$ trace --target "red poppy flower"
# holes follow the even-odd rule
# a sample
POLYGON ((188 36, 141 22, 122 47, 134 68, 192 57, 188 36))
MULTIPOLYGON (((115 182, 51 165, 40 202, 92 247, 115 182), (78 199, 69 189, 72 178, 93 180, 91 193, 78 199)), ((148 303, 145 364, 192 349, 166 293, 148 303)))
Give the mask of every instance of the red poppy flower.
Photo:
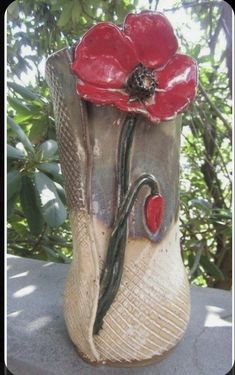
POLYGON ((152 121, 157 122, 173 118, 187 106, 195 98, 197 82, 197 65, 194 59, 186 55, 177 53, 178 43, 171 25, 162 13, 145 11, 138 14, 129 14, 124 21, 123 31, 119 29, 115 24, 103 22, 93 26, 83 37, 80 43, 76 46, 74 61, 72 65, 72 70, 78 76, 77 87, 78 94, 85 99, 98 104, 112 104, 124 111, 140 113, 146 116, 152 121))

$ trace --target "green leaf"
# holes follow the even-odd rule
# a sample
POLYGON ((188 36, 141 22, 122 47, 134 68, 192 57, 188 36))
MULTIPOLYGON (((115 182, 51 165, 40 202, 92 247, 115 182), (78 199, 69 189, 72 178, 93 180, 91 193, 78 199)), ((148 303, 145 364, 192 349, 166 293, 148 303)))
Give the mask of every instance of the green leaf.
POLYGON ((14 82, 8 82, 8 86, 23 97, 27 99, 33 99, 31 100, 38 99, 41 97, 39 95, 33 92, 29 89, 26 87, 20 85, 14 82))
POLYGON ((58 147, 57 142, 53 140, 48 140, 44 142, 39 146, 37 151, 41 153, 42 155, 42 159, 45 160, 49 159, 53 156, 54 156, 57 151, 58 147))
POLYGON ((57 163, 39 163, 37 166, 37 168, 46 173, 48 173, 54 175, 61 174, 61 169, 59 164, 57 163))
POLYGON ((192 206, 193 206, 208 212, 209 211, 211 211, 212 207, 211 203, 201 198, 194 198, 196 199, 192 199, 191 202, 192 206))
POLYGON ((54 180, 59 182, 63 182, 63 177, 61 173, 61 171, 60 164, 56 163, 39 163, 38 165, 37 163, 37 168, 41 171, 52 176, 54 180))
POLYGON ((197 58, 201 50, 201 44, 195 44, 197 45, 193 48, 192 55, 197 58))
POLYGON ((68 2, 65 7, 64 7, 59 19, 57 23, 57 24, 59 28, 62 27, 66 26, 69 22, 71 18, 72 14, 73 2, 68 2))
POLYGON ((190 271, 189 275, 191 278, 196 271, 199 265, 202 254, 203 248, 202 246, 198 248, 196 255, 194 258, 194 259, 193 263, 190 268, 191 268, 190 271))
POLYGON ((55 185, 59 196, 64 205, 66 205, 67 204, 66 199, 65 191, 63 187, 58 183, 54 181, 54 185, 55 185))
POLYGON ((18 196, 18 191, 16 194, 12 195, 12 197, 11 198, 7 200, 7 218, 10 219, 12 217, 14 210, 17 200, 18 196))
POLYGON ((228 210, 224 211, 226 210, 218 209, 214 209, 213 212, 214 213, 210 216, 214 219, 231 220, 232 220, 232 212, 228 210))
POLYGON ((215 263, 211 262, 207 256, 203 255, 202 254, 200 261, 200 263, 203 267, 205 271, 217 280, 224 280, 224 276, 220 269, 219 269, 215 263))
POLYGON ((47 246, 43 245, 41 245, 41 248, 45 251, 47 255, 49 260, 56 261, 54 260, 58 261, 59 255, 60 254, 58 254, 52 249, 47 246))
POLYGON ((67 215, 66 210, 58 195, 56 188, 52 180, 42 172, 37 172, 35 175, 35 185, 40 197, 42 215, 47 224, 52 227, 56 227, 62 224, 65 220, 67 215))
POLYGON ((8 200, 12 198, 17 192, 18 194, 21 188, 22 178, 20 172, 16 170, 8 172, 7 177, 7 198, 8 200))
POLYGON ((40 123, 41 122, 36 123, 34 122, 30 130, 29 135, 30 140, 35 144, 38 144, 41 140, 42 142, 43 138, 46 136, 48 129, 48 125, 44 123, 46 122, 40 123))
POLYGON ((17 124, 14 121, 11 117, 8 117, 7 119, 7 123, 9 124, 11 128, 17 135, 20 141, 22 142, 26 149, 30 150, 33 154, 34 153, 34 149, 32 144, 31 143, 29 139, 21 127, 17 124))
POLYGON ((12 159, 18 160, 18 159, 22 160, 25 159, 25 155, 24 152, 8 144, 7 145, 7 158, 12 159))
POLYGON ((18 222, 14 223, 14 230, 22 237, 23 237, 27 236, 28 232, 27 228, 27 224, 25 220, 25 222, 21 221, 22 222, 18 222))
POLYGON ((14 120, 19 124, 26 122, 26 120, 29 120, 29 118, 31 122, 32 118, 33 120, 34 114, 33 112, 29 112, 25 114, 21 114, 17 112, 14 117, 14 120))
POLYGON ((74 0, 72 11, 72 22, 76 24, 77 23, 80 21, 81 12, 81 8, 79 2, 75 1, 74 0))
POLYGON ((202 56, 198 58, 197 59, 198 63, 212 62, 211 61, 212 58, 211 55, 205 55, 203 56, 202 56))
POLYGON ((15 146, 16 149, 24 153, 25 156, 27 156, 27 152, 22 142, 18 142, 15 146))
POLYGON ((29 115, 31 112, 30 108, 26 105, 22 103, 22 101, 17 98, 13 97, 8 97, 8 101, 13 108, 18 112, 21 114, 25 115, 29 115))
POLYGON ((37 198, 35 189, 31 180, 29 176, 23 176, 22 179, 22 186, 20 196, 21 205, 24 213, 27 220, 28 224, 30 230, 33 235, 39 235, 42 231, 43 226, 44 222, 39 205, 38 201, 37 203, 37 198))
POLYGON ((46 253, 48 257, 48 259, 54 261, 67 263, 66 261, 66 257, 64 255, 57 252, 47 246, 43 245, 41 245, 42 248, 46 253))

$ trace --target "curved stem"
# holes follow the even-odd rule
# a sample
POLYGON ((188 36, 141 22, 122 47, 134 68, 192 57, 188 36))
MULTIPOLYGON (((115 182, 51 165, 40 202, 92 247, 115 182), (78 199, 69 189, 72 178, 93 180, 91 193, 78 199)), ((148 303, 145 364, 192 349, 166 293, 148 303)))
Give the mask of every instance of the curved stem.
MULTIPOLYGON (((117 205, 117 210, 116 217, 118 217, 122 200, 128 189, 129 183, 130 162, 131 146, 133 141, 133 137, 136 123, 136 117, 131 114, 127 116, 122 128, 119 141, 118 159, 117 172, 118 188, 117 205)), ((127 222, 122 231, 122 235, 118 236, 115 243, 116 252, 118 255, 112 258, 112 251, 107 251, 106 265, 109 264, 110 266, 110 271, 107 276, 107 271, 106 266, 102 273, 100 283, 100 292, 99 307, 102 299, 104 305, 106 299, 104 298, 104 294, 107 287, 107 283, 115 284, 115 281, 118 277, 121 278, 122 274, 124 259, 125 250, 127 237, 127 222)), ((117 288, 113 291, 116 296, 118 290, 119 284, 117 284, 117 288)), ((98 328, 94 328, 95 333, 101 326, 101 322, 98 328)), ((97 311, 97 318, 99 314, 97 311)), ((108 248, 110 249, 110 243, 108 248)))
POLYGON ((129 183, 129 166, 131 146, 133 141, 133 137, 136 123, 136 119, 133 115, 129 115, 124 124, 120 135, 119 150, 119 157, 118 172, 119 190, 120 188, 119 195, 119 207, 122 200, 128 189, 129 183))
MULTIPOLYGON (((150 187, 152 195, 159 193, 159 187, 157 181, 152 175, 144 174, 135 181, 125 196, 120 207, 116 221, 110 238, 105 267, 102 280, 102 295, 99 300, 98 305, 96 318, 94 326, 93 333, 97 334, 102 326, 103 319, 114 299, 117 293, 120 283, 122 275, 124 257, 119 257, 120 253, 118 244, 123 235, 126 230, 126 224, 128 216, 133 206, 139 192, 141 188, 145 185, 150 187)), ((121 249, 124 255, 125 246, 121 249)))
MULTIPOLYGON (((119 146, 118 161, 118 179, 119 183, 118 202, 118 207, 117 216, 118 216, 120 209, 121 204, 125 195, 127 192, 129 186, 130 162, 131 147, 133 140, 134 132, 136 123, 136 119, 134 115, 129 115, 124 123, 120 136, 119 146)), ((118 250, 119 254, 119 266, 117 271, 121 272, 122 263, 123 263, 121 258, 124 257, 124 252, 126 244, 127 228, 127 224, 122 232, 122 236, 118 237, 115 244, 118 250)), ((101 279, 101 286, 105 285, 103 279, 105 273, 103 269, 103 273, 101 279)))
MULTIPOLYGON (((136 117, 132 115, 128 115, 123 125, 120 136, 119 142, 118 159, 117 174, 118 186, 117 209, 116 218, 119 212, 122 200, 128 189, 129 185, 130 161, 131 147, 133 140, 134 132, 136 124, 136 117)), ((122 266, 124 259, 124 255, 126 243, 127 229, 127 224, 125 229, 123 227, 122 236, 118 237, 115 245, 119 254, 118 259, 118 267, 115 268, 115 273, 122 272, 122 266)), ((105 271, 104 269, 101 276, 100 287, 100 296, 102 296, 105 284, 104 275, 105 277, 105 271)), ((106 263, 111 260, 106 259, 106 263)), ((114 264, 111 266, 114 267, 114 264)))

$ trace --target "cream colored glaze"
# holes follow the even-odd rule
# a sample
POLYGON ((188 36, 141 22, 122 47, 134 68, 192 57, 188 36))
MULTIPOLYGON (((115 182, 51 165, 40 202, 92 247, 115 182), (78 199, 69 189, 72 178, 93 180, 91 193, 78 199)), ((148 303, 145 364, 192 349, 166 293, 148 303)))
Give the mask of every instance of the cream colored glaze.
POLYGON ((92 332, 98 300, 100 267, 105 258, 110 231, 94 217, 91 223, 88 215, 72 210, 70 214, 70 219, 74 242, 74 258, 68 276, 65 292, 65 319, 71 339, 77 347, 79 352, 91 362, 107 362, 128 364, 133 361, 141 361, 165 354, 176 345, 184 333, 189 317, 189 286, 180 253, 178 223, 171 226, 168 233, 160 244, 155 244, 146 238, 134 239, 129 240, 126 249, 124 270, 119 291, 104 320, 103 326, 98 335, 92 336, 92 332))
POLYGON ((64 314, 66 323, 70 337, 81 353, 90 361, 96 361, 100 359, 99 354, 96 349, 93 340, 92 333, 98 299, 99 287, 99 263, 97 250, 95 245, 95 241, 92 233, 92 229, 89 217, 86 212, 82 211, 78 212, 74 210, 70 210, 70 220, 73 238, 73 260, 70 267, 67 278, 64 295, 64 314))

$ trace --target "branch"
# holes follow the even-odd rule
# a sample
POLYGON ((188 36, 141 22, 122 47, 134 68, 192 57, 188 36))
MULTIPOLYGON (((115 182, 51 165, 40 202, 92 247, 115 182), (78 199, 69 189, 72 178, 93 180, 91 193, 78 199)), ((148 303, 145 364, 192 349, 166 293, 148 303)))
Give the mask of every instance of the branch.
MULTIPOLYGON (((207 142, 205 142, 205 134, 203 135, 202 133, 204 144, 205 150, 204 159, 204 163, 200 168, 200 169, 203 174, 205 183, 206 183, 208 190, 210 194, 214 200, 216 206, 221 207, 225 206, 225 204, 223 194, 221 189, 220 182, 215 171, 215 167, 212 161, 213 154, 213 150, 207 142)), ((206 118, 204 122, 199 111, 200 108, 197 108, 198 119, 200 124, 202 125, 202 129, 205 129, 205 124, 206 118)), ((211 139, 213 142, 213 149, 215 144, 215 141, 212 137, 211 139)))
POLYGON ((163 13, 164 12, 172 11, 173 12, 178 10, 182 8, 186 8, 185 9, 192 7, 204 6, 208 7, 215 6, 221 7, 223 3, 223 1, 205 1, 200 3, 197 1, 196 1, 189 3, 185 3, 178 7, 174 7, 169 9, 163 9, 163 13))
POLYGON ((209 45, 212 57, 213 56, 214 56, 215 47, 218 40, 218 37, 222 28, 223 15, 221 15, 217 23, 214 33, 210 38, 209 45))
POLYGON ((35 251, 35 249, 39 246, 42 241, 47 228, 47 224, 46 223, 42 232, 39 236, 37 240, 34 244, 31 250, 31 252, 35 251))
POLYGON ((201 82, 199 82, 199 88, 202 94, 209 104, 210 104, 211 108, 221 120, 224 124, 229 134, 231 141, 231 128, 230 124, 224 117, 221 112, 220 112, 207 93, 201 82))
MULTIPOLYGON (((208 136, 213 143, 213 144, 217 151, 220 157, 224 172, 227 178, 231 185, 231 178, 225 162, 221 151, 219 146, 215 139, 212 135, 211 132, 208 132, 208 136)), ((202 108, 198 105, 199 106, 195 106, 195 111, 197 111, 198 119, 201 125, 203 130, 205 126, 205 122, 207 122, 211 127, 210 122, 208 122, 206 114, 202 108), (203 122, 202 116, 204 117, 204 121, 203 122)), ((210 164, 214 167, 210 161, 210 164)), ((203 137, 203 134, 202 135, 203 137)), ((211 156, 212 158, 212 155, 211 156)), ((208 160, 209 162, 209 159, 208 160)))

